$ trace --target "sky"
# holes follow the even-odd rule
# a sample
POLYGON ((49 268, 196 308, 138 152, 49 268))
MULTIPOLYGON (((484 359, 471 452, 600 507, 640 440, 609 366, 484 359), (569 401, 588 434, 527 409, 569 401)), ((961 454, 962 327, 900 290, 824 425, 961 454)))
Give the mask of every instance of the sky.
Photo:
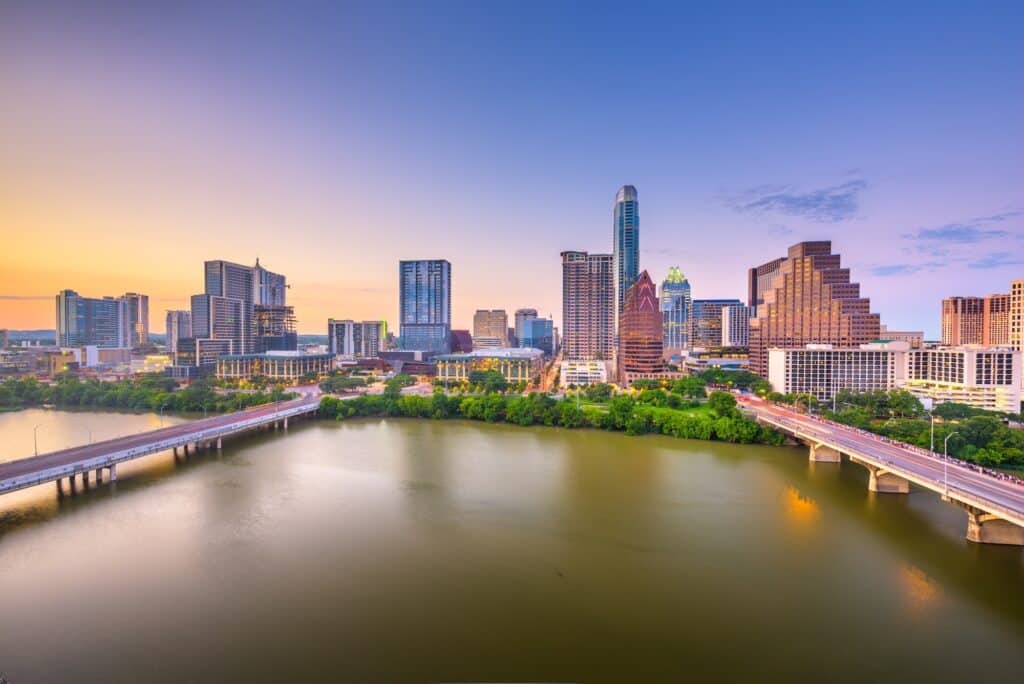
POLYGON ((201 292, 203 260, 259 261, 288 277, 301 333, 326 333, 327 317, 397 320, 399 259, 445 258, 452 262, 454 328, 469 328, 476 308, 535 308, 560 320, 561 250, 611 251, 614 192, 625 183, 639 191, 641 264, 659 282, 675 264, 689 277, 694 298, 746 297, 746 269, 774 258, 802 239, 829 239, 889 328, 922 330, 937 339, 941 298, 1009 291, 1009 281, 1024 275, 1024 3, 410 3, 58 3, 11 1, 0 7, 0 329, 54 328, 54 294, 67 287, 87 296, 149 293, 151 332, 163 332, 165 309, 187 308, 190 294, 201 292))

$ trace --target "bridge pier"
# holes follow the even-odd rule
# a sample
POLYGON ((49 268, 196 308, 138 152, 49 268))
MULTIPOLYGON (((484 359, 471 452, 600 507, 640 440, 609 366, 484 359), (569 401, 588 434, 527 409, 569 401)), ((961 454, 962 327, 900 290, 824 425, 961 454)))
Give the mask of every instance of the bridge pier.
POLYGON ((850 460, 866 468, 869 472, 869 478, 868 489, 873 492, 880 493, 890 493, 905 494, 909 493, 909 481, 904 478, 889 471, 882 467, 874 465, 859 459, 857 457, 851 456, 850 460))
POLYGON ((1024 528, 1009 521, 966 504, 956 502, 967 512, 968 520, 966 537, 968 541, 976 543, 1024 546, 1024 528))
POLYGON ((837 463, 841 462, 841 452, 822 444, 812 443, 810 446, 809 460, 813 462, 824 462, 837 463))
POLYGON ((218 436, 216 443, 216 449, 221 451, 222 447, 222 438, 218 436))
POLYGON ((58 497, 63 497, 64 493, 63 488, 63 478, 59 478, 55 481, 56 485, 57 493, 58 497))
POLYGON ((285 417, 283 421, 283 428, 286 429, 288 428, 288 417, 285 417))

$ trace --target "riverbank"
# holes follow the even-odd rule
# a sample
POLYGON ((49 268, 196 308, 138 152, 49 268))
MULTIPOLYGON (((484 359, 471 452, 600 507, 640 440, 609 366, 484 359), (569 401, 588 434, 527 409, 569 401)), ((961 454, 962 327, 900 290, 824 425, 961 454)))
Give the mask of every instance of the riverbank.
POLYGON ((94 379, 82 380, 73 376, 60 377, 54 384, 43 384, 32 378, 8 380, 0 383, 0 411, 13 411, 50 405, 60 409, 86 409, 197 413, 223 413, 296 397, 295 393, 288 393, 279 387, 267 392, 239 391, 219 394, 209 382, 197 381, 180 390, 176 381, 166 376, 153 374, 115 382, 104 382, 94 379))
POLYGON ((447 395, 439 391, 429 398, 418 396, 401 396, 394 394, 366 395, 350 399, 322 398, 319 415, 327 419, 343 420, 354 417, 406 417, 439 420, 456 418, 522 426, 547 425, 571 429, 590 428, 624 433, 628 435, 661 434, 677 438, 749 444, 753 443, 779 445, 785 440, 783 435, 744 416, 737 410, 732 395, 722 392, 714 392, 706 405, 696 404, 674 409, 659 404, 659 395, 648 395, 648 401, 628 396, 611 397, 606 404, 578 405, 574 399, 557 399, 542 393, 508 397, 497 393, 476 395, 447 395))

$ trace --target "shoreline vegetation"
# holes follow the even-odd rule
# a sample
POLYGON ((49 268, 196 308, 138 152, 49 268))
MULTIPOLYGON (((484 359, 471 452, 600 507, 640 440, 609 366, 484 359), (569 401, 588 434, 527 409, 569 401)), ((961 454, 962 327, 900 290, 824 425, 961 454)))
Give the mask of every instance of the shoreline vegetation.
POLYGON ((0 411, 15 411, 25 408, 49 405, 62 409, 91 408, 185 412, 222 413, 296 397, 277 386, 267 392, 216 392, 212 383, 197 381, 183 389, 177 389, 177 381, 157 373, 115 382, 104 382, 93 379, 82 380, 74 376, 60 376, 53 385, 40 383, 33 378, 9 380, 0 383, 0 411))
POLYGON ((662 434, 678 438, 778 445, 784 444, 784 436, 742 415, 731 393, 713 390, 704 403, 697 398, 685 399, 681 394, 663 389, 645 389, 633 394, 612 396, 610 386, 593 386, 587 389, 587 404, 582 403, 582 397, 567 397, 560 399, 539 392, 508 396, 496 391, 480 393, 449 393, 437 388, 431 397, 401 394, 403 382, 400 376, 387 381, 383 394, 343 399, 327 396, 321 398, 320 415, 326 419, 343 420, 356 417, 405 417, 435 419, 465 419, 525 426, 555 426, 569 429, 592 428, 623 432, 629 435, 662 434))

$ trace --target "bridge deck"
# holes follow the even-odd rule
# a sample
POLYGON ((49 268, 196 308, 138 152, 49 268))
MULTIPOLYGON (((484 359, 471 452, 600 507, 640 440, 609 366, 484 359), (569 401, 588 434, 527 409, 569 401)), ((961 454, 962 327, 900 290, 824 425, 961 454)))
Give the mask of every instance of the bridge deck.
POLYGON ((813 441, 885 470, 941 494, 948 494, 950 498, 1003 518, 1024 527, 1024 486, 964 467, 954 462, 944 462, 941 456, 924 453, 912 447, 864 433, 856 429, 817 419, 761 401, 743 398, 740 405, 753 411, 758 419, 806 441, 813 441))
POLYGON ((203 419, 183 424, 71 448, 0 464, 0 495, 95 469, 109 467, 118 463, 195 442, 214 440, 227 435, 278 421, 286 418, 316 411, 320 400, 315 397, 305 397, 203 419))

